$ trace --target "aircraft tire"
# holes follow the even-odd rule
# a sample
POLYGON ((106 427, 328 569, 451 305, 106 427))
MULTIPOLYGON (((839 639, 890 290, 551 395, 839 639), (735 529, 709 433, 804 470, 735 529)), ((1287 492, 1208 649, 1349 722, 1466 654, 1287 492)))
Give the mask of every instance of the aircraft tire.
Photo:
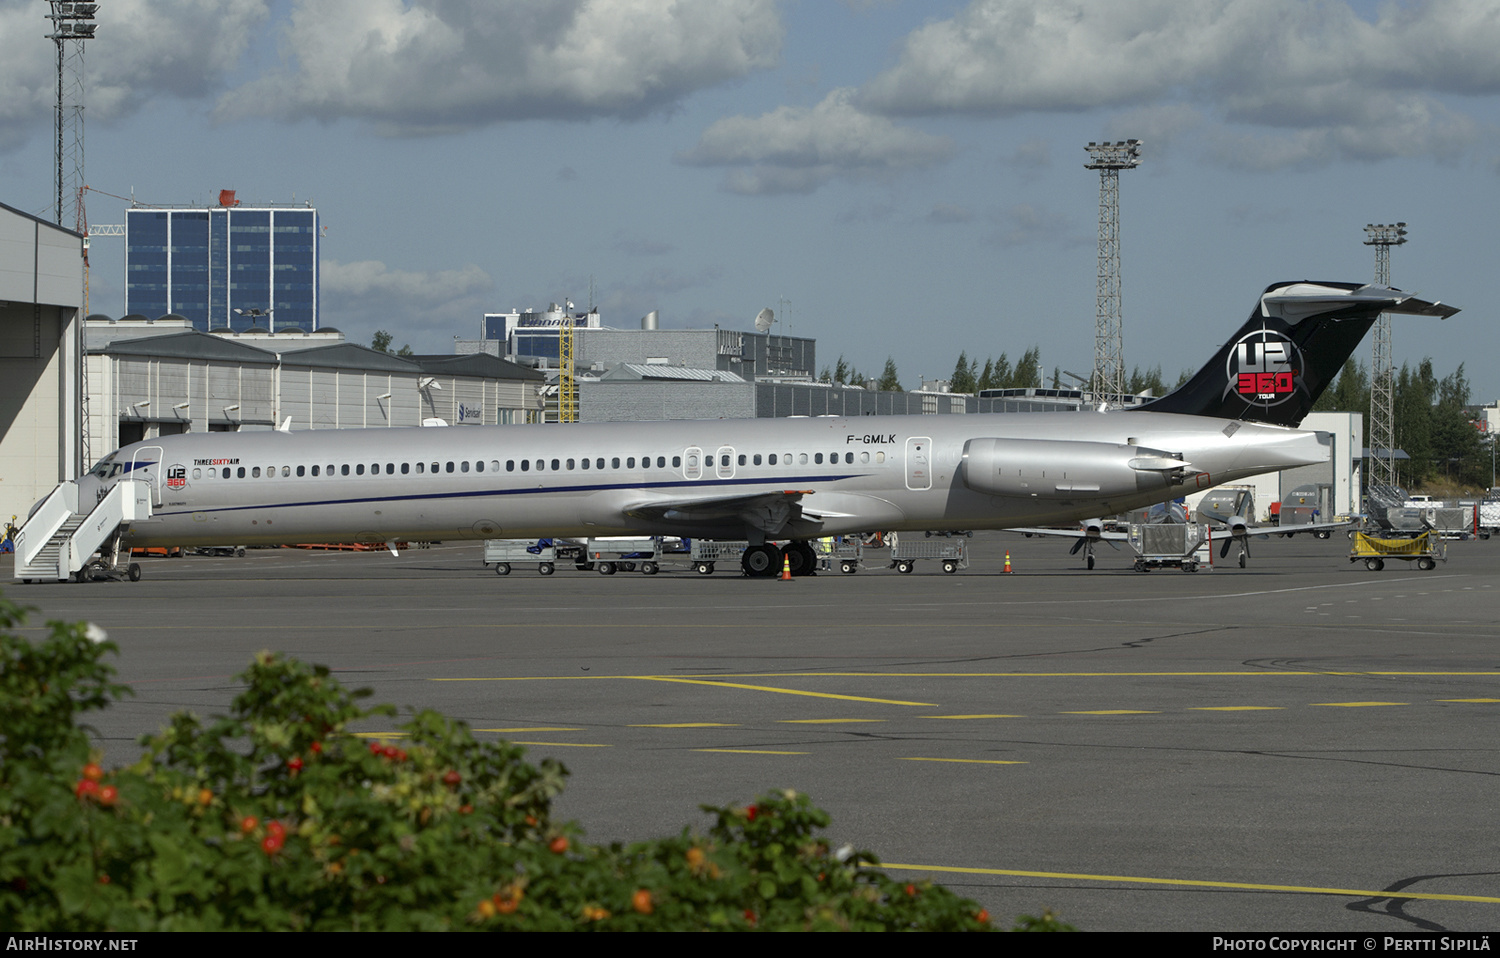
POLYGON ((780 552, 780 556, 788 560, 791 573, 795 578, 814 574, 817 563, 817 558, 812 548, 806 542, 794 541, 787 544, 780 552))
POLYGON ((501 576, 505 576, 509 574, 511 570, 508 563, 501 562, 496 564, 495 569, 497 575, 501 576))
POLYGON ((128 577, 131 582, 136 582, 140 581, 142 574, 141 566, 137 563, 131 563, 128 567, 127 573, 128 577))
POLYGON ((1246 554, 1242 551, 1238 558, 1238 563, 1240 568, 1246 568, 1247 564, 1247 558, 1246 554))
POLYGON ((554 564, 549 562, 543 562, 538 564, 538 571, 540 575, 547 576, 553 575, 555 570, 554 564))
POLYGON ((1365 560, 1366 569, 1373 572, 1381 571, 1384 566, 1383 560, 1377 557, 1372 557, 1365 560))
POLYGON ((698 562, 695 567, 696 572, 701 575, 709 575, 713 573, 714 569, 713 563, 707 562, 698 562))
POLYGON ((749 547, 742 556, 742 571, 747 575, 753 577, 769 577, 777 574, 776 560, 780 558, 780 551, 773 546, 767 545, 749 547))
POLYGON ((1091 571, 1095 568, 1095 557, 1091 554, 1086 557, 1086 568, 1091 571))

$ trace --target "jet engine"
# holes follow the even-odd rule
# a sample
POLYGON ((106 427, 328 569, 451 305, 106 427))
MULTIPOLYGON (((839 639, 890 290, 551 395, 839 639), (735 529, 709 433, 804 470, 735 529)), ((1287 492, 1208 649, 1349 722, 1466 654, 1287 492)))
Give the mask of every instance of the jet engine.
POLYGON ((1056 499, 1103 498, 1164 490, 1192 473, 1191 465, 1176 454, 1133 445, 1064 440, 978 438, 967 441, 963 454, 963 484, 977 492, 994 496, 1056 499))

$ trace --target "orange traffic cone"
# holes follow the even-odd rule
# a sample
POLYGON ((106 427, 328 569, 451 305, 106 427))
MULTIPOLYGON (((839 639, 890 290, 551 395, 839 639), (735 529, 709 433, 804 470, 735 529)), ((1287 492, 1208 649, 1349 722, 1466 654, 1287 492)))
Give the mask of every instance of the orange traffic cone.
POLYGON ((780 577, 782 581, 791 581, 792 579, 789 556, 784 556, 783 569, 780 577))
POLYGON ((1008 549, 1005 554, 1005 559, 1003 573, 1009 574, 1013 572, 1010 555, 1008 549))

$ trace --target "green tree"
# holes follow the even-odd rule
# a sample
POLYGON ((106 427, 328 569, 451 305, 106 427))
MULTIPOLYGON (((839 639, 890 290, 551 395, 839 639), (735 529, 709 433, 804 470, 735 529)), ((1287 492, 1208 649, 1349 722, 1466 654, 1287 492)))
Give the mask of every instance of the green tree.
MULTIPOLYGON (((383 330, 377 330, 373 335, 371 347, 377 352, 390 353, 390 347, 393 341, 393 334, 383 330)), ((404 357, 414 355, 411 347, 407 344, 396 351, 395 355, 404 357)))
POLYGON ((836 363, 833 377, 833 381, 842 384, 846 384, 851 382, 850 375, 851 369, 849 364, 841 353, 836 363))
POLYGON ((1002 352, 998 359, 994 361, 991 370, 990 384, 989 388, 1001 389, 1013 387, 1013 377, 1011 364, 1006 353, 1002 352))
POLYGON ((1012 374, 1012 386, 1016 388, 1036 388, 1042 386, 1042 377, 1040 365, 1040 347, 1034 346, 1024 353, 1022 357, 1017 363, 1012 374))
POLYGON ((977 388, 978 378, 975 371, 975 363, 967 358, 965 351, 961 352, 950 380, 950 390, 956 393, 974 393, 977 388))
POLYGON ((888 357, 881 375, 877 383, 877 389, 883 391, 904 391, 899 379, 899 375, 893 357, 888 357))

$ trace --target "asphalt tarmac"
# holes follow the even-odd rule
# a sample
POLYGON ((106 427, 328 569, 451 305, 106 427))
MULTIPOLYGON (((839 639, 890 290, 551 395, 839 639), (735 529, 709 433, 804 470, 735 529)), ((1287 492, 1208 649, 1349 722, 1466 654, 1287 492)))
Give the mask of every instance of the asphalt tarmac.
POLYGON ((437 709, 568 765, 573 778, 556 806, 598 841, 628 841, 705 825, 698 804, 747 802, 771 787, 802 790, 833 815, 832 840, 874 850, 895 874, 931 877, 979 901, 997 918, 1049 909, 1084 930, 1477 932, 1500 927, 1500 833, 1493 790, 1500 781, 1499 542, 1456 542, 1434 572, 1392 561, 1378 574, 1348 561, 1345 537, 1255 540, 1250 568, 1133 573, 1128 552, 1102 548, 1093 573, 1059 541, 977 533, 969 570, 948 576, 931 560, 900 576, 873 550, 862 573, 777 581, 670 569, 654 576, 517 569, 505 578, 482 566, 480 543, 454 543, 392 555, 256 550, 244 558, 145 559, 143 581, 7 586, 6 595, 50 618, 95 621, 122 647, 117 668, 137 697, 95 719, 110 765, 137 757, 136 741, 178 710, 220 713, 237 689, 234 677, 261 648, 329 664, 344 683, 374 688, 374 701, 437 709))

